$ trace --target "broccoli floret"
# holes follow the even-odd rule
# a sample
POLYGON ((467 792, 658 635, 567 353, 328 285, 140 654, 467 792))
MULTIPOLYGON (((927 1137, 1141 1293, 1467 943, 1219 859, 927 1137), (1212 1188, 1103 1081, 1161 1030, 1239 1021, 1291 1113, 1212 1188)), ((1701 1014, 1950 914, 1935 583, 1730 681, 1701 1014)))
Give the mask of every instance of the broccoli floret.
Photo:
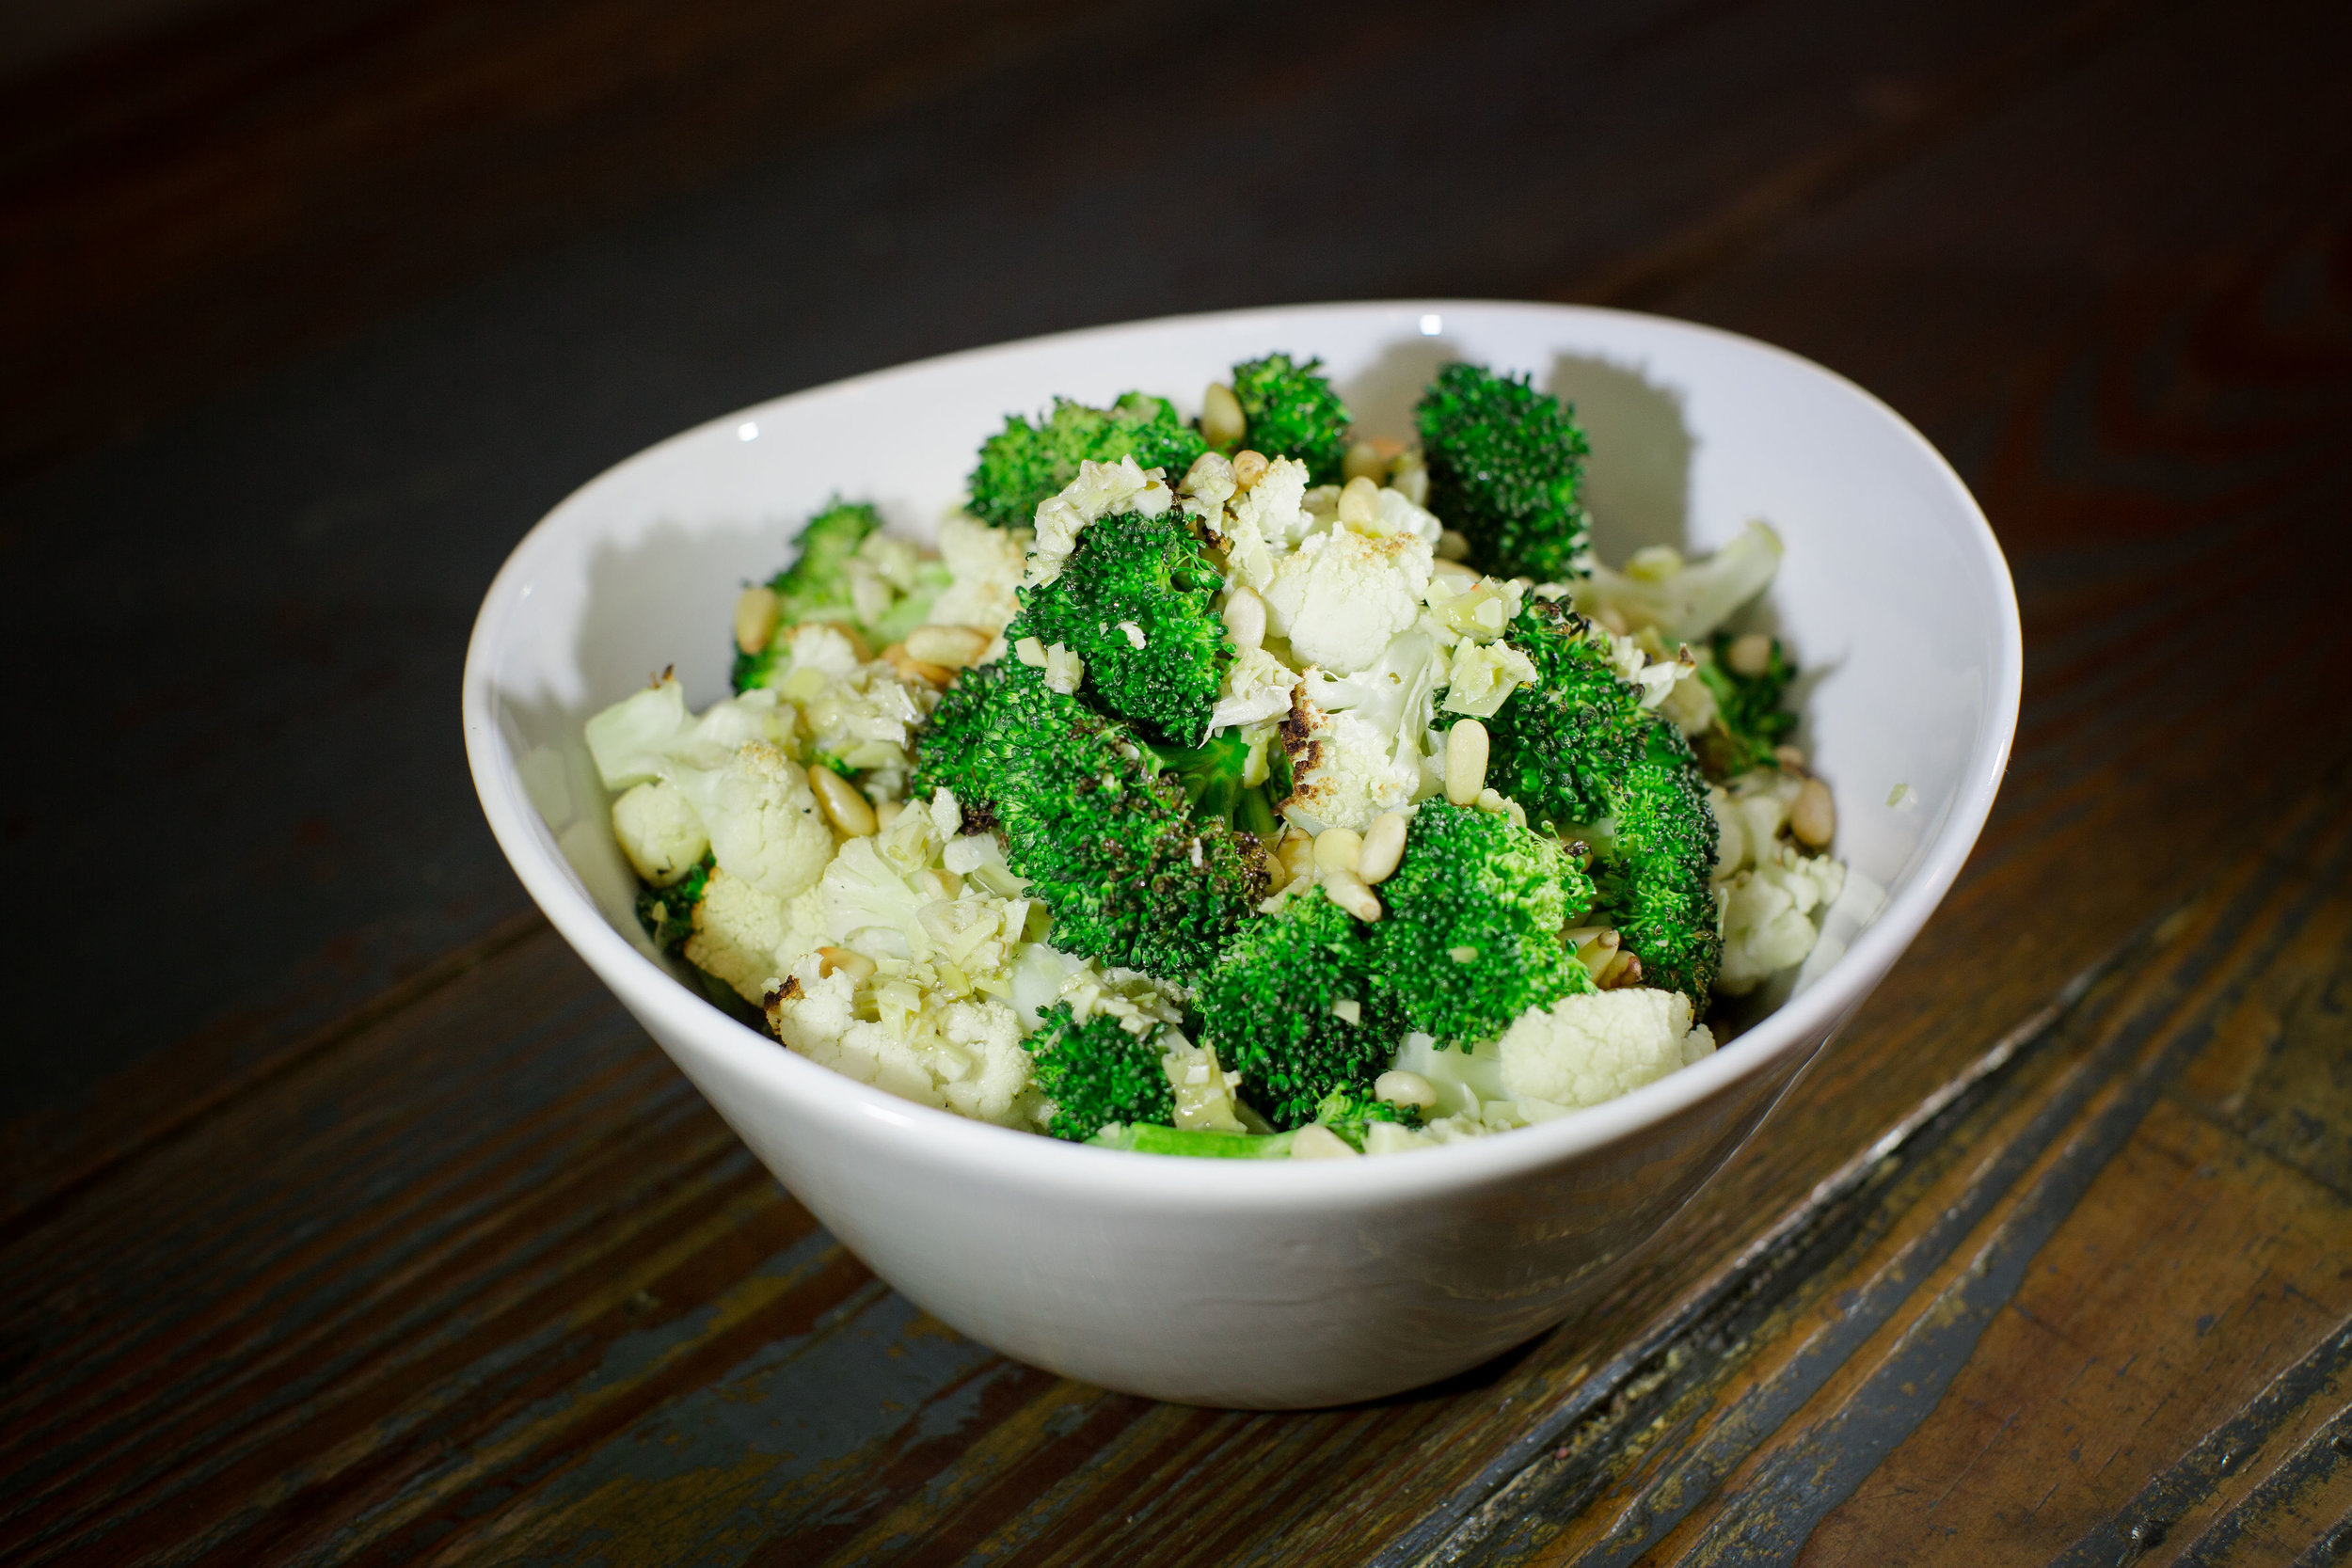
POLYGON ((953 793, 961 808, 965 832, 986 832, 995 826, 985 748, 993 702, 1014 661, 1002 659, 959 672, 914 736, 911 796, 920 800, 944 787, 953 793))
POLYGON ((1196 819, 1235 826, 1262 836, 1275 832, 1280 824, 1274 811, 1268 780, 1252 785, 1244 782, 1251 770, 1251 758, 1263 748, 1229 730, 1194 749, 1154 745, 1150 749, 1185 794, 1196 819))
POLYGON ((1245 435, 1233 450, 1246 446, 1270 458, 1288 456, 1306 464, 1311 484, 1339 482, 1351 416, 1327 379, 1318 373, 1322 363, 1318 357, 1295 364, 1290 356, 1279 353, 1233 366, 1232 386, 1246 420, 1245 435))
POLYGON ((1717 829, 1695 757, 1674 724, 1642 707, 1637 689, 1616 677, 1607 650, 1582 618, 1549 602, 1531 601, 1506 630, 1506 640, 1535 664, 1538 684, 1516 690, 1486 724, 1490 739, 1488 780, 1537 819, 1560 832, 1583 832, 1597 853, 1594 873, 1601 907, 1616 923, 1622 943, 1641 960, 1645 983, 1686 992, 1702 1014, 1721 958, 1709 875, 1716 859, 1717 829))
POLYGON ((1051 414, 1034 425, 1019 414, 1008 417, 1004 430, 986 440, 968 482, 972 515, 998 528, 1029 526, 1040 503, 1062 490, 1077 476, 1081 461, 1112 463, 1131 455, 1141 468, 1163 467, 1173 483, 1208 450, 1200 436, 1179 418, 1168 400, 1131 391, 1106 411, 1058 398, 1051 414))
POLYGON ((680 957, 686 941, 692 933, 692 911, 704 896, 707 880, 716 864, 714 857, 707 853, 684 878, 667 888, 641 887, 635 898, 635 911, 641 925, 659 950, 671 957, 680 957))
POLYGON ((1446 1048, 1497 1038, 1527 1007, 1548 1006, 1562 995, 1594 990, 1592 979, 1561 940, 1565 929, 1592 906, 1593 884, 1555 839, 1517 825, 1508 816, 1431 799, 1418 807, 1398 868, 1378 889, 1386 913, 1368 929, 1375 962, 1375 981, 1385 1006, 1446 1048))
POLYGON ((1255 1134, 1141 1123, 1108 1126, 1087 1141, 1094 1146, 1134 1152, 1198 1158, 1288 1159, 1295 1133, 1255 1134))
POLYGON ((1127 1031, 1117 1018, 1101 1012, 1078 1023, 1068 1003, 1058 1003, 1044 1012, 1039 1029, 1029 1039, 1035 1084, 1056 1107, 1046 1128, 1055 1137, 1086 1142, 1109 1124, 1168 1123, 1174 1117, 1173 1090, 1160 1062, 1165 1052, 1158 1039, 1165 1026, 1155 1024, 1142 1037, 1127 1031))
POLYGON ((1190 980, 1207 970, 1266 890, 1263 851, 1256 837, 1220 823, 1196 819, 1180 784, 1125 726, 1045 686, 1039 671, 1008 658, 963 701, 945 703, 921 744, 921 779, 954 787, 965 811, 993 822, 1004 839, 1008 864, 1054 912, 1053 942, 1060 949, 1167 979, 1190 980))
POLYGON ((1366 1132, 1373 1122, 1387 1122, 1416 1129, 1422 1119, 1419 1108, 1375 1100, 1368 1090, 1343 1088, 1332 1091, 1318 1107, 1313 1119, 1330 1130, 1360 1152, 1365 1148, 1366 1132))
POLYGON ((1539 581, 1565 581, 1588 573, 1589 517, 1579 498, 1586 438, 1559 400, 1533 388, 1527 377, 1500 376, 1481 367, 1457 362, 1446 367, 1425 392, 1416 410, 1429 480, 1428 505, 1446 524, 1468 537, 1473 561, 1495 577, 1529 576, 1539 581))
POLYGON ((1243 1074, 1242 1098, 1279 1129, 1293 1129, 1313 1119, 1327 1096, 1354 1091, 1369 1101, 1369 1085, 1393 1056, 1403 1028, 1392 994, 1375 992, 1372 973, 1373 950, 1363 925, 1326 897, 1312 894, 1288 899, 1272 914, 1248 921, 1198 990, 1203 1036, 1226 1066, 1243 1074))
POLYGON ((737 692, 770 684, 785 660, 784 633, 793 626, 819 619, 853 626, 876 647, 897 642, 928 619, 931 604, 949 580, 946 568, 936 562, 914 560, 903 542, 878 537, 882 518, 872 504, 845 502, 836 498, 805 523, 797 537, 799 554, 766 584, 777 596, 777 635, 758 653, 737 651, 731 677, 737 692))
POLYGON ((1775 763, 1774 751, 1793 730, 1798 717, 1781 706, 1787 689, 1798 673, 1777 638, 1771 640, 1766 670, 1756 675, 1742 675, 1730 669, 1726 657, 1734 637, 1720 632, 1711 640, 1711 659, 1700 663, 1698 675, 1716 701, 1717 720, 1693 741, 1694 750, 1708 777, 1721 781, 1775 763))
POLYGON ((1202 741, 1228 667, 1236 657, 1214 602, 1223 580, 1185 515, 1172 510, 1154 517, 1130 513, 1103 517, 1085 528, 1058 575, 1050 582, 1021 590, 1022 611, 1005 634, 1009 642, 1033 634, 1043 644, 1064 643, 1084 658, 1088 691, 1098 705, 1137 726, 1150 737, 1183 747, 1202 741))

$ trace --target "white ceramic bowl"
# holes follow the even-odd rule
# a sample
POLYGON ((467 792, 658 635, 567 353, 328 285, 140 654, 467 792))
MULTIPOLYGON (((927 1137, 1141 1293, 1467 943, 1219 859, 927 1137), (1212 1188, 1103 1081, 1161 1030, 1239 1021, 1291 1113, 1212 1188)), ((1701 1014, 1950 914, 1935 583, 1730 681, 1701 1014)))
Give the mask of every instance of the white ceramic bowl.
POLYGON ((1285 309, 1173 319, 1055 336, 910 365, 775 400, 677 436, 604 473, 555 508, 517 546, 485 596, 464 671, 463 720, 474 782, 500 846, 551 922, 785 1185, 885 1279, 948 1325, 1020 1358, 1110 1388, 1213 1406, 1308 1407, 1381 1396, 1465 1370, 1554 1323, 1591 1297, 1733 1151, 1910 942, 1958 871, 1994 800, 2017 713, 2022 649, 2011 584, 1995 542, 1963 483, 1918 434, 1870 395, 1812 363, 1755 341, 1667 319, 1551 306, 1435 301, 1285 309), (1269 348, 1321 356, 1367 432, 1406 434, 1410 404, 1436 366, 1456 356, 1524 371, 1576 402, 1593 442, 1589 487, 1604 560, 1658 539, 1708 549, 1761 515, 1787 540, 1782 576, 1750 621, 1778 626, 1808 673, 1803 741, 1838 795, 1838 852, 1891 891, 1879 917, 1813 985, 1710 1058, 1616 1101, 1506 1135, 1401 1156, 1330 1163, 1178 1161, 1100 1150, 962 1120, 830 1073, 715 1009, 655 958, 629 913, 632 890, 580 736, 584 718, 674 662, 695 705, 724 693, 733 598, 778 565, 787 530, 835 492, 877 499, 895 529, 921 538, 958 499, 976 447, 1007 412, 1146 388, 1194 410, 1204 385, 1269 348))

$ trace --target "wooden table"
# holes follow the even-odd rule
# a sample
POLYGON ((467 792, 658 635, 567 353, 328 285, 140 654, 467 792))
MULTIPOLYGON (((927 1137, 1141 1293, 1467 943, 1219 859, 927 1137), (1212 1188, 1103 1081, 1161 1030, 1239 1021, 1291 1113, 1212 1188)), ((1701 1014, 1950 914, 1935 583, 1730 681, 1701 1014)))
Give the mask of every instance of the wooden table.
POLYGON ((7 660, 20 735, 0 828, 15 899, 0 1192, 0 1561, 20 1562, 1205 1563, 2322 1562, 2352 1554, 2352 28, 2340 6, 2197 0, 1909 7, 1704 0, 1577 12, 1517 6, 872 8, 818 22, 720 4, 348 2, 219 16, 8 98, 0 201, 7 660), (1609 1302, 1453 1384, 1341 1412, 1257 1416, 1161 1406, 1060 1381, 962 1340, 897 1298, 782 1193, 521 899, 481 830, 456 757, 455 664, 474 599, 513 538, 563 490, 644 441, 739 403, 908 356, 1075 323, 1266 300, 1447 292, 1621 302, 1747 330, 1823 360, 1887 397, 1961 466, 2009 550, 2026 620, 2026 705, 1999 806, 1959 886, 1878 995, 1609 1302))

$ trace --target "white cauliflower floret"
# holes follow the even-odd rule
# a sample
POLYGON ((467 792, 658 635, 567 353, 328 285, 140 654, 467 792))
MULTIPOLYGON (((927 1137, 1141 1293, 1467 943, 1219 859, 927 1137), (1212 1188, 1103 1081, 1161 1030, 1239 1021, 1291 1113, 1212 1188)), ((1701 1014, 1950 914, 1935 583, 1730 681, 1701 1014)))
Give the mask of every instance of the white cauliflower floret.
POLYGON ((922 683, 904 681, 882 660, 859 661, 838 633, 823 627, 828 640, 813 644, 823 662, 797 663, 777 687, 797 706, 809 732, 811 750, 859 771, 864 791, 876 800, 898 799, 911 771, 909 750, 913 726, 918 724, 937 700, 937 693, 922 683))
POLYGON ((707 831, 717 865, 777 898, 788 898, 818 879, 833 853, 834 840, 803 769, 771 742, 747 741, 721 767, 708 770, 679 767, 675 779, 707 831))
POLYGON ((941 557, 950 576, 950 585, 935 599, 930 618, 933 624, 972 626, 999 634, 1018 611, 1017 591, 1023 579, 1025 558, 1035 533, 1029 529, 997 529, 958 513, 941 521, 938 541, 941 557))
POLYGON ((1168 510, 1175 500, 1159 469, 1142 470, 1129 455, 1113 464, 1082 461, 1079 473, 1060 493, 1040 503, 1035 515, 1035 539, 1028 557, 1025 585, 1035 587, 1057 580, 1085 527, 1103 516, 1132 512, 1154 518, 1168 510))
POLYGON ((1297 692, 1324 713, 1345 713, 1387 737, 1391 767, 1400 780, 1417 784, 1427 750, 1438 690, 1449 680, 1450 665, 1437 639, 1418 628, 1394 637, 1373 667, 1354 674, 1336 678, 1311 668, 1302 676, 1297 692))
POLYGON ((1300 676, 1259 646, 1244 649, 1226 673, 1222 693, 1209 719, 1212 730, 1280 717, 1290 712, 1293 692, 1300 676))
POLYGON ((629 863, 643 880, 655 887, 669 887, 687 875, 709 848, 709 840, 699 816, 682 792, 667 780, 654 779, 630 787, 614 801, 612 814, 615 836, 629 863))
POLYGON ((1727 786, 1709 786, 1709 802, 1719 825, 1718 861, 1711 879, 1720 885, 1771 853, 1804 782, 1796 775, 1775 769, 1759 769, 1732 780, 1727 786))
POLYGON ((1819 933, 1812 912, 1834 904, 1846 880, 1843 864, 1827 857, 1805 857, 1789 846, 1768 847, 1758 863, 1719 888, 1724 935, 1723 960, 1715 990, 1724 994, 1741 996, 1775 974, 1802 962, 1811 953, 1819 933))
POLYGON ((1687 563, 1670 546, 1652 546, 1635 555, 1623 574, 1597 564, 1591 576, 1573 584, 1574 608, 1620 632, 1653 626, 1666 639, 1696 642, 1706 638, 1771 582, 1784 551, 1776 532, 1761 521, 1752 521, 1742 533, 1704 561, 1687 563))
POLYGON ((744 879, 714 869, 691 915, 692 930, 682 950, 689 961, 730 985, 748 1001, 759 1003, 768 988, 827 939, 821 900, 812 886, 788 900, 777 900, 744 879))
POLYGON ((1382 487, 1375 495, 1376 515, 1368 531, 1383 534, 1411 534, 1434 548, 1442 531, 1442 525, 1438 518, 1403 492, 1391 487, 1382 487))
POLYGON ((1405 533, 1378 540, 1344 528, 1311 535, 1278 563, 1264 594, 1272 627, 1287 639, 1299 660, 1346 674, 1366 669, 1377 661, 1390 641, 1419 619, 1421 595, 1430 580, 1432 556, 1427 543, 1405 533))
POLYGON ((806 671, 836 682, 853 675, 862 661, 856 645, 840 626, 822 621, 805 623, 789 628, 780 639, 790 661, 774 684, 788 696, 801 700, 791 689, 793 676, 806 671))
POLYGON ((757 689, 712 704, 699 719, 688 713, 680 682, 667 676, 593 716, 584 726, 584 737, 605 787, 618 792, 669 774, 675 763, 706 768, 718 767, 745 741, 762 740, 788 749, 792 736, 792 711, 779 704, 776 692, 757 689))
POLYGON ((1295 790, 1279 806, 1284 815, 1302 830, 1316 834, 1330 827, 1346 827, 1360 832, 1379 814, 1407 804, 1414 797, 1420 775, 1419 765, 1397 762, 1393 736, 1351 712, 1329 713, 1295 693, 1292 717, 1284 727, 1282 742, 1292 760, 1295 790))
POLYGON ((1239 580, 1263 593, 1273 579, 1276 557, 1289 552, 1313 525, 1301 505, 1307 490, 1308 471, 1304 464, 1293 458, 1276 458, 1250 489, 1231 501, 1227 521, 1215 526, 1226 541, 1229 564, 1239 580))
POLYGON ((1689 999, 1679 992, 1627 988, 1562 998, 1548 1009, 1530 1007, 1505 1033, 1500 1046, 1502 1085, 1514 1098, 1539 1113, 1553 1107, 1577 1108, 1599 1103, 1662 1077, 1713 1051, 1713 1037, 1703 1024, 1693 1027, 1689 999))

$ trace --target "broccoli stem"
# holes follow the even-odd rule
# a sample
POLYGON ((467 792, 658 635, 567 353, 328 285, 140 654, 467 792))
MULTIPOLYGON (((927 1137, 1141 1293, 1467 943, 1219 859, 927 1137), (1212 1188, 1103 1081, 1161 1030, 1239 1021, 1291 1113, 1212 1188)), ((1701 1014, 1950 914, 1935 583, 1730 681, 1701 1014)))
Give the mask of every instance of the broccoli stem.
POLYGON ((1143 1153, 1200 1158, 1259 1159, 1288 1158, 1295 1133, 1256 1134, 1175 1128, 1160 1124, 1109 1124, 1089 1141, 1094 1146, 1143 1153))

